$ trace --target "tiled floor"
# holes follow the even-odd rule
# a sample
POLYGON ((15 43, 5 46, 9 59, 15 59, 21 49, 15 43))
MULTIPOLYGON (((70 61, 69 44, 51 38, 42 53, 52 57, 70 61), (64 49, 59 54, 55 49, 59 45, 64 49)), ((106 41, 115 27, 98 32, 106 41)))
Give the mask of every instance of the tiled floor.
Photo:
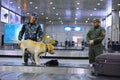
POLYGON ((92 76, 90 74, 83 73, 83 74, 46 74, 46 73, 43 73, 43 74, 23 74, 19 76, 20 80, 119 80, 120 78, 113 78, 111 77, 109 78, 109 77, 96 77, 96 76, 92 76), (29 76, 29 79, 28 79, 29 76), (24 76, 26 76, 24 77, 24 76), (32 75, 32 76, 31 76, 32 75), (31 77, 30 76, 31 76, 31 77))
POLYGON ((115 77, 101 76, 93 76, 89 73, 87 72, 80 74, 55 74, 41 73, 10 73, 2 72, 1 74, 0 72, 0 76, 1 80, 120 80, 120 78, 119 77, 115 77))

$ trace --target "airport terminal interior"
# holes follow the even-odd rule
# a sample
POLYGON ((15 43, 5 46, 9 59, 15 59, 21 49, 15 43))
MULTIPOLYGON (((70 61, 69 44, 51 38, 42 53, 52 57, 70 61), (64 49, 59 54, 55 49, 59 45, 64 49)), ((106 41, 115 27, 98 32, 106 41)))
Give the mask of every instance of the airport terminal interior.
MULTIPOLYGON (((93 73, 94 69, 94 65, 92 68, 89 62, 89 48, 90 44, 87 40, 87 34, 92 27, 93 29, 93 23, 96 19, 100 21, 100 26, 105 29, 106 33, 101 33, 106 35, 102 42, 103 46, 103 54, 115 54, 119 55, 120 53, 120 0, 0 0, 0 80, 120 80, 120 75, 119 76, 113 75, 106 75, 102 74, 98 75, 93 73), (51 40, 53 44, 54 48, 54 54, 49 54, 49 48, 47 48, 48 52, 46 52, 40 55, 39 61, 39 65, 33 64, 30 59, 29 59, 27 64, 22 64, 22 51, 20 48, 18 43, 12 40, 13 39, 14 39, 18 40, 18 36, 20 32, 20 31, 25 23, 29 23, 30 19, 30 16, 34 13, 37 15, 36 22, 41 28, 43 35, 39 43, 43 43, 47 45, 51 40), (54 60, 53 65, 47 65, 46 63, 54 60)), ((120 74, 120 56, 118 64, 119 68, 117 70, 115 69, 120 74)), ((111 72, 115 70, 111 68, 109 71, 111 72)), ((104 64, 107 63, 106 59, 104 64)), ((24 37, 23 40, 21 41, 24 41, 24 37)), ((28 44, 31 46, 33 45, 28 44)))

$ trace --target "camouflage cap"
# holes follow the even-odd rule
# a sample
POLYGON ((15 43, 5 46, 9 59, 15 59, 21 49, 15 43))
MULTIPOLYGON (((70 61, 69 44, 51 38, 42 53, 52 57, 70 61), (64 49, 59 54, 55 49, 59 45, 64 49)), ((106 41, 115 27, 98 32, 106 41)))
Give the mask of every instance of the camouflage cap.
POLYGON ((98 19, 96 19, 92 22, 97 22, 99 23, 102 22, 98 19))
POLYGON ((38 14, 35 12, 34 12, 30 15, 33 16, 34 18, 38 18, 38 14))

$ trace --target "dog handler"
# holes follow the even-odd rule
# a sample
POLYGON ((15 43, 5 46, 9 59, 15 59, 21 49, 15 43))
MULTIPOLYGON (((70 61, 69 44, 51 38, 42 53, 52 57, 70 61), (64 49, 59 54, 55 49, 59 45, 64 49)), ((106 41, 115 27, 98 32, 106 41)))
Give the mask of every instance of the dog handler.
MULTIPOLYGON (((19 33, 18 38, 20 40, 22 40, 24 34, 24 38, 25 40, 29 39, 35 41, 41 41, 43 37, 43 34, 40 24, 36 22, 38 17, 37 13, 34 13, 30 15, 30 19, 28 23, 23 24, 23 25, 19 33)), ((25 57, 24 60, 26 64, 28 61, 28 59, 29 57, 27 53, 23 56, 25 57)), ((19 43, 19 45, 20 45, 20 44, 19 43)))
POLYGON ((89 43, 89 62, 91 67, 94 65, 92 65, 95 61, 95 57, 103 53, 103 47, 102 42, 105 36, 106 32, 104 28, 100 26, 100 21, 97 19, 93 21, 93 26, 94 26, 87 34, 87 40, 89 43))

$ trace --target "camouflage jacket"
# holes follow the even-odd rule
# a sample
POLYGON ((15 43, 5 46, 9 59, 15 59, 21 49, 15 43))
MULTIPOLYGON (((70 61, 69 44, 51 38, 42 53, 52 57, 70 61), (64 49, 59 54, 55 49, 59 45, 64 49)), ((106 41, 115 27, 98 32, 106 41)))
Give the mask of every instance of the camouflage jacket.
POLYGON ((89 40, 94 40, 94 44, 101 44, 103 39, 105 38, 106 31, 105 30, 103 27, 100 26, 96 28, 92 28, 87 34, 87 40, 89 43, 89 40))
POLYGON ((19 33, 18 38, 20 41, 23 37, 24 34, 24 38, 25 40, 29 39, 35 41, 41 40, 43 35, 43 34, 40 24, 34 23, 35 24, 27 23, 23 25, 19 33))

